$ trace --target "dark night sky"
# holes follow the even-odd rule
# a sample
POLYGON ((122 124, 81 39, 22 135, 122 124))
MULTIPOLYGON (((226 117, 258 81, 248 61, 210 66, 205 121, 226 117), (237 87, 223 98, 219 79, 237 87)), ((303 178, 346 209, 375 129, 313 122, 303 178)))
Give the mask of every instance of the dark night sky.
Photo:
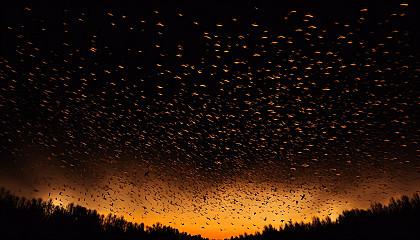
POLYGON ((217 238, 258 230, 267 223, 279 224, 281 219, 305 220, 315 216, 335 215, 344 209, 367 206, 371 201, 384 201, 391 197, 420 190, 418 151, 418 97, 419 59, 417 15, 406 2, 352 1, 279 1, 275 4, 264 1, 199 1, 195 3, 154 1, 90 4, 69 2, 60 3, 4 1, 1 6, 0 107, 1 116, 0 177, 3 186, 25 195, 56 199, 57 204, 75 202, 100 211, 124 215, 130 220, 151 224, 158 221, 192 233, 217 238), (300 194, 306 194, 307 198, 297 205, 300 194), (59 194, 67 188, 67 194, 59 194))

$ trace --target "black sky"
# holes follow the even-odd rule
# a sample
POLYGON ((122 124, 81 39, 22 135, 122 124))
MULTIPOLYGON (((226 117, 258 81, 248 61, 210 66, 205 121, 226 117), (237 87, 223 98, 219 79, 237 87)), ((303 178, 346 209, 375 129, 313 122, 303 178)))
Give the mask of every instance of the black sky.
MULTIPOLYGON (((361 178, 376 178, 380 181, 403 177, 413 178, 410 183, 418 181, 418 99, 417 85, 419 72, 417 15, 405 2, 355 1, 306 1, 269 3, 265 1, 199 2, 194 3, 150 1, 93 4, 68 2, 61 3, 4 1, 2 5, 1 29, 0 104, 2 130, 0 173, 8 177, 8 184, 13 185, 13 179, 28 178, 26 185, 34 186, 55 171, 82 185, 96 185, 99 193, 108 170, 134 184, 147 176, 153 179, 182 177, 174 182, 189 185, 190 181, 224 185, 227 181, 252 183, 262 179, 272 185, 297 181, 309 189, 316 184, 339 182, 337 191, 355 190, 354 182, 361 178), (139 169, 139 173, 128 176, 118 169, 139 169), (46 168, 48 173, 35 173, 39 165, 46 168)), ((390 190, 395 194, 410 184, 400 182, 390 190)), ((190 200, 197 194, 187 194, 190 200)))

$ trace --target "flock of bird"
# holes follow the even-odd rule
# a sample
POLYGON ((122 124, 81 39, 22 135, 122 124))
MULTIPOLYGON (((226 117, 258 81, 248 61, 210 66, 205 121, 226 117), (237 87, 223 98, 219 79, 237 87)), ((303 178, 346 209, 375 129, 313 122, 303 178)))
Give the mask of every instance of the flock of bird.
POLYGON ((404 176, 418 183, 415 161, 418 133, 415 121, 419 59, 412 45, 416 34, 404 25, 407 4, 401 3, 386 18, 369 21, 369 9, 360 9, 353 19, 326 23, 310 13, 293 10, 269 24, 239 18, 204 20, 192 13, 172 12, 170 17, 155 9, 146 16, 107 11, 100 14, 87 11, 62 10, 60 19, 44 17, 33 5, 22 9, 25 18, 5 23, 3 44, 10 49, 0 57, 0 105, 2 128, 1 139, 2 172, 18 176, 30 166, 36 169, 55 169, 41 176, 34 170, 29 175, 37 176, 32 189, 56 200, 57 204, 76 202, 101 211, 126 216, 129 220, 151 222, 157 220, 181 229, 188 224, 200 234, 206 229, 233 232, 254 231, 269 223, 279 224, 294 220, 311 220, 312 215, 333 215, 350 206, 348 199, 356 200, 363 195, 398 193, 405 186, 397 180, 404 176), (37 159, 25 165, 22 159, 37 159), (374 183, 381 178, 385 183, 374 183))

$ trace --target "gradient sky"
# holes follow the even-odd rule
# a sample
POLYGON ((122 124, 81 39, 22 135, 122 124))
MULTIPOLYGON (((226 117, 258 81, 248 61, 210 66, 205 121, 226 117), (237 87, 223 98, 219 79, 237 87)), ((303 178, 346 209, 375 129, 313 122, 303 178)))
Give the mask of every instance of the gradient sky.
POLYGON ((419 133, 416 121, 418 101, 419 58, 417 18, 406 2, 382 3, 375 1, 369 3, 326 1, 270 4, 266 2, 234 1, 228 3, 202 2, 196 4, 153 2, 88 5, 69 3, 21 3, 6 1, 1 6, 0 106, 1 118, 0 184, 21 196, 52 198, 57 205, 73 202, 102 212, 122 215, 128 220, 152 225, 157 222, 209 238, 223 238, 257 231, 269 224, 278 226, 289 221, 310 221, 314 216, 335 218, 344 209, 368 207, 373 202, 385 203, 391 198, 420 191, 418 148, 419 133))

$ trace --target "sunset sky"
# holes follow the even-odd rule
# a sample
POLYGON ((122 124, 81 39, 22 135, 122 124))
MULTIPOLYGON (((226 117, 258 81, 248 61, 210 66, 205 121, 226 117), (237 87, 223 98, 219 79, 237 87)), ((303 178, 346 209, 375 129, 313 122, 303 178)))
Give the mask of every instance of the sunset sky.
POLYGON ((123 215, 127 220, 150 225, 159 222, 189 233, 217 239, 260 231, 269 223, 276 227, 290 221, 311 221, 313 216, 333 218, 345 209, 366 208, 373 202, 387 203, 390 198, 420 192, 420 179, 418 114, 419 45, 418 16, 405 1, 386 3, 378 1, 324 1, 271 2, 265 1, 198 1, 194 3, 183 1, 122 1, 117 3, 83 4, 66 1, 59 3, 2 1, 0 29, 0 110, 1 114, 0 185, 20 196, 50 199, 59 206, 72 202, 108 214, 123 215))

